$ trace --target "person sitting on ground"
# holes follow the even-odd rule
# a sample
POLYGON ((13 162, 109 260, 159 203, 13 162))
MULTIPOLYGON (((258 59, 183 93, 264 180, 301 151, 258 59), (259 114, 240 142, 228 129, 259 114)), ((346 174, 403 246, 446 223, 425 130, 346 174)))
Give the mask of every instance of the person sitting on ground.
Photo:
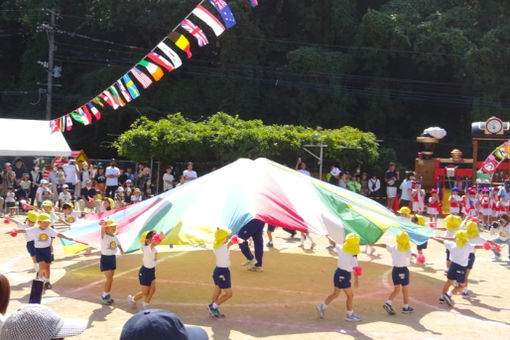
POLYGON ((208 335, 202 328, 196 327, 184 326, 180 319, 174 314, 165 310, 155 309, 150 309, 141 311, 131 317, 124 325, 120 336, 120 340, 146 340, 144 339, 159 340, 175 339, 186 340, 208 340, 208 335))
POLYGON ((33 340, 35 339, 40 340, 63 339, 66 337, 76 336, 84 332, 87 327, 88 321, 85 319, 64 319, 48 307, 40 304, 26 304, 19 307, 6 318, 1 329, 0 340, 33 340))

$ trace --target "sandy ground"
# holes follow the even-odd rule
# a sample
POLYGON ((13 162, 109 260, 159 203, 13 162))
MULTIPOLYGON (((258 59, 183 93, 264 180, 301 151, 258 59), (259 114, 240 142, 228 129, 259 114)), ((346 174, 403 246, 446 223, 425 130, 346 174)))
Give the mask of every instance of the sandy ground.
MULTIPOLYGON (((266 249, 264 256, 264 273, 248 272, 241 264, 245 261, 239 250, 234 247, 231 253, 232 265, 231 269, 234 297, 220 308, 227 317, 218 321, 209 317, 206 307, 211 297, 213 286, 211 275, 214 267, 214 256, 211 250, 193 247, 159 247, 160 259, 156 270, 157 288, 151 307, 169 310, 177 314, 186 324, 203 327, 213 339, 372 339, 476 339, 505 339, 510 331, 510 305, 509 300, 510 264, 506 262, 491 262, 491 253, 478 249, 477 258, 469 283, 470 297, 454 296, 455 309, 437 303, 444 281, 445 258, 443 245, 431 240, 425 252, 427 265, 411 265, 411 305, 416 311, 408 316, 400 313, 402 302, 401 295, 393 302, 398 315, 389 316, 382 307, 392 289, 390 257, 386 250, 378 248, 373 256, 361 253, 359 260, 363 270, 359 288, 355 290, 354 311, 364 319, 356 324, 345 321, 345 297, 341 296, 329 306, 324 319, 318 319, 316 307, 332 290, 333 273, 336 267, 336 253, 325 250, 327 243, 325 237, 315 236, 318 245, 315 250, 298 248, 299 239, 290 239, 286 233, 278 229, 274 235, 275 249, 266 249)), ((81 254, 72 256, 65 253, 59 242, 56 242, 56 261, 52 265, 53 290, 47 291, 42 301, 64 317, 89 319, 88 329, 76 339, 118 339, 123 325, 137 311, 128 305, 126 297, 138 290, 137 272, 141 263, 141 253, 119 256, 113 290, 114 305, 103 306, 99 301, 104 279, 99 270, 99 254, 95 252, 88 256, 81 254)), ((10 279, 12 290, 9 311, 28 301, 31 280, 34 276, 30 258, 26 252, 23 237, 12 237, 1 234, 0 271, 10 279)), ((386 233, 380 241, 394 243, 394 234, 386 233)), ((504 259, 509 250, 503 249, 504 259)))

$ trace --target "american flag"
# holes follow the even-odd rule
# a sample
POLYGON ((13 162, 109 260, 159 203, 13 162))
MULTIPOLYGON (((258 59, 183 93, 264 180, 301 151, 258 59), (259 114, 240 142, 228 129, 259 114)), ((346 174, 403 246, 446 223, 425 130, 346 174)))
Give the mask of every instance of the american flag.
POLYGON ((227 3, 223 0, 209 0, 209 1, 216 9, 221 16, 226 28, 230 28, 234 26, 236 23, 235 19, 227 3))
POLYGON ((131 70, 131 72, 133 75, 140 83, 144 89, 148 88, 152 83, 152 82, 149 77, 137 68, 135 67, 134 66, 131 70))
POLYGON ((185 19, 181 22, 180 26, 196 38, 199 47, 203 47, 209 43, 207 38, 202 29, 196 25, 190 20, 189 19, 185 19))

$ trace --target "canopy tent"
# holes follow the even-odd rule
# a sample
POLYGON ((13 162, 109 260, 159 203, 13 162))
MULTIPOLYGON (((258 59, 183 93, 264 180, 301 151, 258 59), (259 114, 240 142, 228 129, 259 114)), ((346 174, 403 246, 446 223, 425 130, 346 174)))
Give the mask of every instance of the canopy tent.
POLYGON ((71 155, 71 150, 62 133, 60 132, 51 133, 50 127, 48 121, 36 120, 8 119, 0 118, 0 126, 1 130, 0 137, 0 156, 58 156, 67 156, 71 155))
MULTIPOLYGON (((338 242, 342 242, 346 233, 353 232, 360 235, 362 244, 375 243, 387 229, 402 228, 408 232, 412 241, 418 244, 424 243, 434 230, 419 226, 397 216, 375 201, 341 188, 305 175, 266 159, 261 158, 256 160, 240 159, 218 170, 155 197, 127 207, 98 214, 87 215, 86 219, 63 234, 99 249, 101 243, 99 221, 106 218, 112 218, 118 222, 118 237, 123 249, 130 253, 140 248, 140 235, 145 231, 153 229, 166 235, 163 244, 195 244, 212 243, 215 230, 219 227, 231 229, 233 233, 238 233, 241 228, 253 219, 257 219, 272 225, 322 235, 329 235, 338 242)), ((84 245, 62 240, 66 250, 71 253, 81 250, 84 245)))

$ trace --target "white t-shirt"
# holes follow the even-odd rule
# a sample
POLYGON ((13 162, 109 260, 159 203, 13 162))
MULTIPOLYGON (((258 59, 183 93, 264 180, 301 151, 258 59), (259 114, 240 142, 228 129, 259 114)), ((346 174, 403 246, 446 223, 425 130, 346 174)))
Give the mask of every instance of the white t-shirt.
POLYGON ((156 247, 151 248, 151 244, 143 246, 143 266, 149 269, 153 268, 156 266, 157 258, 157 251, 156 247))
POLYGON ((300 169, 296 171, 305 175, 309 176, 311 175, 309 171, 307 170, 300 169))
POLYGON ((43 192, 47 189, 41 186, 36 190, 36 197, 38 202, 42 202, 43 200, 42 201, 42 196, 43 192))
POLYGON ((53 229, 49 227, 43 230, 38 227, 32 227, 27 229, 26 230, 27 234, 35 241, 34 244, 35 248, 45 248, 50 247, 51 243, 51 238, 57 237, 58 233, 58 232, 53 229))
POLYGON ((222 268, 229 268, 231 264, 230 259, 230 255, 228 245, 228 243, 225 243, 218 248, 219 249, 214 249, 213 251, 216 257, 216 266, 222 268))
POLYGON ((77 222, 80 217, 81 219, 81 212, 77 211, 72 211, 71 213, 63 216, 65 221, 72 224, 73 223, 77 222))
POLYGON ((66 203, 71 202, 72 198, 72 196, 70 192, 68 191, 66 194, 63 190, 62 193, 61 191, 58 197, 58 200, 62 202, 62 203, 66 203))
POLYGON ((171 174, 166 173, 164 174, 163 175, 163 190, 165 191, 169 190, 173 188, 173 184, 166 183, 165 181, 169 181, 173 183, 175 179, 173 175, 171 174))
POLYGON ((411 255, 412 257, 412 252, 410 249, 406 251, 402 252, 398 250, 396 245, 386 245, 386 250, 391 254, 393 266, 398 267, 406 267, 410 265, 411 255))
POLYGON ((193 180, 191 179, 196 179, 198 177, 196 172, 193 170, 185 170, 183 171, 184 181, 187 182, 193 180))
POLYGON ((108 166, 105 171, 106 181, 106 186, 117 186, 118 184, 118 177, 109 178, 108 176, 111 175, 120 175, 120 170, 116 167, 108 166))
POLYGON ((116 236, 112 236, 105 233, 101 243, 101 254, 104 255, 116 255, 119 243, 119 242, 116 236))
POLYGON ((501 227, 498 233, 498 236, 500 240, 505 241, 509 239, 510 237, 510 223, 507 223, 502 229, 501 227))
POLYGON ((352 271, 354 267, 358 266, 358 264, 357 260, 355 256, 344 252, 341 245, 336 245, 336 249, 338 253, 338 268, 350 272, 352 271))
MULTIPOLYGON (((18 223, 18 229, 22 229, 25 230, 31 228, 33 227, 28 225, 29 224, 22 223, 18 223)), ((26 233, 23 234, 26 241, 29 242, 34 240, 32 236, 30 234, 26 233)))
POLYGON ((463 248, 461 248, 457 247, 455 242, 449 241, 445 241, 444 244, 446 248, 450 251, 450 260, 455 263, 461 266, 466 267, 468 263, 469 257, 469 253, 474 252, 474 246, 468 242, 463 248))
MULTIPOLYGON (((487 240, 481 237, 476 237, 478 238, 473 238, 468 240, 469 243, 474 246, 481 245, 483 245, 484 241, 485 243, 486 241, 487 240)), ((472 249, 471 253, 475 253, 476 249, 477 248, 473 248, 473 251, 472 249)))
POLYGON ((79 181, 78 180, 76 165, 74 164, 64 164, 62 167, 64 171, 65 175, 65 183, 70 183, 75 184, 79 181))

